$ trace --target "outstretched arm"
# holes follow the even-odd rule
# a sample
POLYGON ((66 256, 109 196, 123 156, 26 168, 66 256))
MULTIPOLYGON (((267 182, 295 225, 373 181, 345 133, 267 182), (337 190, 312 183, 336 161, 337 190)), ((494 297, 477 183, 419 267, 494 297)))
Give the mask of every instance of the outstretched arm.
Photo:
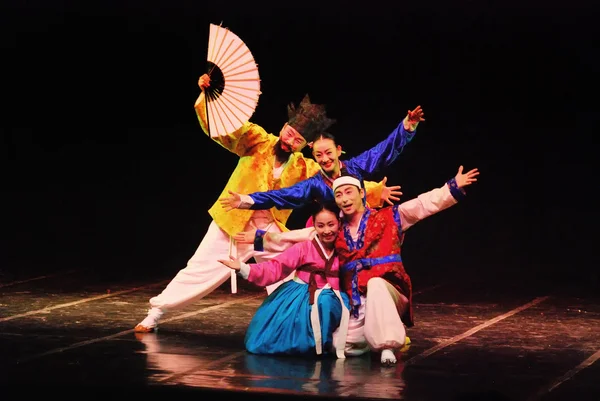
POLYGON ((294 245, 273 259, 261 263, 247 264, 237 260, 231 261, 223 260, 219 260, 219 262, 239 272, 244 278, 253 283, 260 286, 265 286, 273 284, 281 280, 287 276, 298 267, 304 264, 307 252, 306 247, 307 242, 302 242, 294 245))
POLYGON ((267 232, 255 229, 239 233, 234 235, 233 238, 237 243, 253 243, 255 251, 263 252, 264 251, 272 253, 280 253, 297 243, 312 240, 316 234, 314 227, 306 227, 306 228, 287 231, 278 233, 274 232, 267 232))
POLYGON ((476 176, 480 174, 477 169, 473 169, 463 175, 463 166, 459 166, 457 175, 441 187, 419 195, 417 198, 404 202, 397 206, 397 215, 401 229, 405 231, 418 222, 454 205, 460 200, 464 199, 466 195, 464 188, 477 180, 476 176))
POLYGON ((230 195, 229 197, 218 199, 222 206, 228 211, 237 208, 241 209, 264 210, 274 207, 278 209, 292 209, 301 207, 309 203, 314 199, 321 199, 326 195, 322 191, 326 190, 323 183, 319 186, 320 177, 314 176, 299 182, 292 186, 284 188, 262 192, 256 192, 249 195, 241 194, 229 191, 230 195))
MULTIPOLYGON (((280 189, 262 192, 256 192, 249 195, 236 193, 232 191, 228 191, 230 196, 218 199, 222 206, 228 211, 235 209, 242 209, 263 210, 275 207, 278 209, 292 209, 304 206, 315 199, 324 200, 332 197, 332 193, 320 177, 313 176, 292 186, 280 189)), ((380 183, 365 181, 365 188, 367 192, 367 200, 371 207, 381 207, 385 201, 391 204, 391 200, 399 200, 395 197, 402 194, 399 190, 400 186, 387 187, 385 184, 388 178, 384 178, 380 183)))
POLYGON ((357 170, 364 178, 368 178, 373 174, 383 168, 391 165, 397 158, 407 144, 411 141, 415 134, 419 122, 425 121, 423 117, 424 113, 419 105, 413 111, 409 111, 403 122, 398 125, 395 130, 390 133, 387 138, 372 148, 364 152, 359 155, 344 162, 348 167, 357 170))
POLYGON ((261 127, 255 124, 246 121, 239 129, 226 135, 214 137, 210 135, 209 126, 209 122, 206 105, 206 99, 204 90, 210 86, 210 79, 207 73, 200 77, 198 82, 201 92, 194 105, 198 120, 203 131, 213 140, 229 151, 236 154, 241 157, 250 153, 261 144, 267 143, 269 134, 261 127))

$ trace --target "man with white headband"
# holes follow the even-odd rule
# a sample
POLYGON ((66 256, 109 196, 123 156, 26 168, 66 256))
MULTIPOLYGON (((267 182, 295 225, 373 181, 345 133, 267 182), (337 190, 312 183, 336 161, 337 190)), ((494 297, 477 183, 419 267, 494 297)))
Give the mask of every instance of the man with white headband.
POLYGON ((333 187, 334 195, 336 190, 336 189, 344 185, 353 185, 360 189, 362 189, 362 185, 360 181, 356 178, 354 176, 346 175, 347 176, 342 176, 336 179, 333 183, 333 187))
MULTIPOLYGON (((343 220, 335 245, 340 265, 341 290, 345 291, 351 300, 351 313, 346 340, 345 352, 347 356, 357 356, 372 351, 381 353, 381 363, 385 365, 397 363, 395 352, 404 346, 406 338, 406 327, 413 327, 412 288, 410 277, 406 272, 401 257, 401 247, 404 237, 404 232, 418 222, 455 204, 466 196, 464 188, 476 181, 479 174, 477 168, 464 173, 461 165, 456 175, 441 187, 422 194, 416 198, 397 205, 376 210, 366 207, 362 201, 364 190, 359 179, 352 176, 341 176, 334 181, 333 188, 336 203, 343 213, 343 220)), ((307 228, 274 235, 265 235, 258 244, 265 249, 283 249, 315 235, 307 228)))
POLYGON ((376 210, 366 208, 361 201, 364 191, 359 180, 350 176, 343 176, 335 180, 333 186, 335 199, 343 214, 343 222, 336 243, 336 250, 339 256, 342 286, 351 299, 352 315, 348 329, 346 353, 350 355, 363 353, 369 350, 381 352, 381 364, 396 364, 394 352, 405 344, 405 327, 413 327, 412 294, 412 287, 410 278, 404 268, 401 257, 401 246, 405 231, 419 221, 453 205, 465 196, 464 187, 476 181, 479 173, 477 168, 463 174, 463 166, 459 166, 457 175, 441 187, 420 195, 415 199, 404 202, 399 205, 376 210))

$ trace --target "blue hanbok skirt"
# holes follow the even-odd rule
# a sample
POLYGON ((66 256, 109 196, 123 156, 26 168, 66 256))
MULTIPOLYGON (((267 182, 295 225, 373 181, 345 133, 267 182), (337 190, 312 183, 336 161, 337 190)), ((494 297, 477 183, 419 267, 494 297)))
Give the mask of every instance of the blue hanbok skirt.
MULTIPOLYGON (((310 318, 311 308, 309 301, 309 285, 291 280, 282 284, 266 298, 254 315, 247 330, 245 338, 245 346, 248 351, 255 354, 282 355, 316 355, 314 336, 310 318)), ((316 301, 318 308, 321 330, 322 347, 324 354, 333 352, 333 333, 339 326, 342 314, 342 306, 340 300, 332 289, 323 289, 316 301)), ((341 297, 348 308, 349 306, 348 297, 342 292, 341 297)))

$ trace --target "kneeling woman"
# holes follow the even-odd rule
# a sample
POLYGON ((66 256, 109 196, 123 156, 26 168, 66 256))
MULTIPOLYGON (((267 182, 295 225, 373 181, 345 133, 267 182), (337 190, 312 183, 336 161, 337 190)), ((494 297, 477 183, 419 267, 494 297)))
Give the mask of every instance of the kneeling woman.
POLYGON ((296 243, 275 258, 266 262, 255 264, 246 264, 236 260, 230 261, 220 259, 221 263, 237 271, 242 277, 255 284, 263 287, 280 281, 295 271, 294 278, 284 283, 268 296, 256 312, 250 323, 245 339, 245 347, 250 353, 275 355, 290 354, 318 355, 335 352, 338 358, 344 358, 344 348, 349 315, 349 301, 347 295, 339 292, 339 263, 334 247, 339 227, 339 210, 335 204, 316 205, 316 211, 312 214, 316 235, 312 240, 296 243), (336 333, 334 342, 334 334, 340 326, 342 332, 336 333))

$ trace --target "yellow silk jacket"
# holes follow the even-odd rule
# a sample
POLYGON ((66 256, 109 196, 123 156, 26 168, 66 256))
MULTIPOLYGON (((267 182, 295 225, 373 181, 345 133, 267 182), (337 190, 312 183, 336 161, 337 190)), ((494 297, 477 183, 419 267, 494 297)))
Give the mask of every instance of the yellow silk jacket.
MULTIPOLYGON (((227 135, 218 137, 210 137, 207 121, 205 100, 203 91, 195 104, 196 113, 203 131, 213 140, 226 149, 240 157, 238 164, 219 197, 210 209, 209 213, 217 225, 228 234, 232 236, 244 230, 255 210, 239 209, 226 211, 217 200, 221 198, 230 196, 228 190, 242 194, 247 194, 289 187, 316 174, 321 170, 319 164, 312 159, 305 158, 300 151, 292 153, 281 174, 280 179, 273 179, 273 173, 275 158, 273 149, 279 138, 272 134, 268 133, 260 126, 247 121, 241 128, 227 135)), ((380 183, 365 181, 365 188, 367 192, 367 203, 373 207, 378 207, 382 205, 381 195, 384 185, 380 183)), ((271 208, 270 210, 276 223, 282 231, 288 231, 285 225, 293 210, 271 208)))

